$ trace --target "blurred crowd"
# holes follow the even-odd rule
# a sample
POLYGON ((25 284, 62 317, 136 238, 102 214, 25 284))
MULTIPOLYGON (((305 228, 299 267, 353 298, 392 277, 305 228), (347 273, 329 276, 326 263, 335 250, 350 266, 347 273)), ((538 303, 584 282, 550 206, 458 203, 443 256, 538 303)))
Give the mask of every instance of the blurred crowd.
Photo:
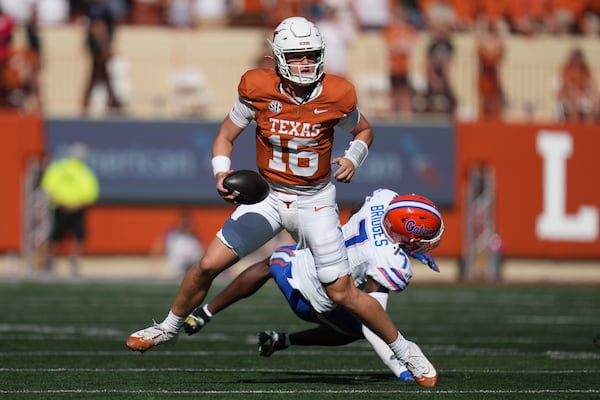
POLYGON ((273 27, 284 18, 293 15, 302 15, 317 21, 322 15, 324 6, 336 8, 350 8, 361 29, 383 29, 390 21, 393 9, 399 6, 405 8, 408 21, 417 30, 428 29, 433 25, 441 23, 448 24, 451 30, 462 31, 474 30, 477 24, 484 18, 499 29, 525 35, 547 32, 559 34, 599 34, 600 0, 594 0, 1 0, 2 7, 19 22, 26 22, 31 4, 37 4, 40 24, 62 24, 72 22, 85 15, 89 3, 105 2, 119 23, 141 25, 164 25, 176 27, 194 27, 210 24, 220 24, 236 26, 260 26, 273 27))
MULTIPOLYGON (((0 106, 42 111, 43 97, 40 93, 40 71, 43 65, 42 46, 37 32, 38 26, 79 24, 87 27, 86 41, 89 57, 89 77, 82 94, 81 107, 83 115, 87 112, 91 90, 96 84, 105 85, 109 110, 120 112, 123 104, 114 92, 107 66, 111 58, 112 40, 115 28, 120 25, 144 25, 169 27, 175 29, 202 29, 216 26, 272 28, 289 15, 302 15, 316 22, 328 44, 325 65, 329 72, 345 76, 348 72, 347 54, 356 36, 366 31, 380 32, 387 46, 389 71, 388 87, 390 110, 397 115, 426 112, 453 114, 458 106, 449 71, 455 51, 452 38, 454 33, 472 33, 476 41, 478 69, 478 117, 493 119, 501 118, 506 101, 500 76, 500 70, 505 54, 504 40, 508 35, 531 36, 542 34, 600 36, 600 0, 0 0, 0 106), (410 57, 419 33, 428 33, 425 77, 421 84, 411 81, 409 71, 410 57), (17 25, 26 27, 27 44, 12 44, 12 33, 17 25)), ((596 120, 600 115, 598 89, 582 49, 575 49, 561 72, 557 100, 563 120, 596 120)), ((266 60, 258 58, 257 65, 266 60)))

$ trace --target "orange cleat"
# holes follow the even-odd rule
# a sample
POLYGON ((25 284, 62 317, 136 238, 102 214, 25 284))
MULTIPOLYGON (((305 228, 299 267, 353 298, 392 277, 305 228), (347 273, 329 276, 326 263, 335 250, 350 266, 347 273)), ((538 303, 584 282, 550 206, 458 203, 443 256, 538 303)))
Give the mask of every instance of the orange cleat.
POLYGON ((127 347, 134 351, 138 351, 142 353, 157 345, 165 343, 172 342, 177 338, 178 332, 168 331, 159 324, 154 324, 153 326, 137 331, 129 336, 126 342, 127 347))

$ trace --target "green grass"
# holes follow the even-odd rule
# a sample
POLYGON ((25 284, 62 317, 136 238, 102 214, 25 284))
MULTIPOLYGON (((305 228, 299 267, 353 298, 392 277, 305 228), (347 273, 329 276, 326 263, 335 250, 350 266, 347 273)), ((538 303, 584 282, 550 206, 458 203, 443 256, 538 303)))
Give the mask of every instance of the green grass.
POLYGON ((130 352, 123 344, 129 333, 164 317, 178 286, 176 282, 148 283, 108 283, 0 282, 0 399, 228 399, 404 399, 544 399, 600 399, 600 348, 592 343, 592 338, 600 332, 600 289, 592 287, 480 286, 413 286, 404 293, 390 296, 390 313, 405 336, 416 341, 440 371, 438 387, 428 389, 398 382, 378 360, 365 341, 342 347, 294 347, 267 358, 258 357, 256 349, 256 332, 263 329, 296 330, 311 326, 293 317, 277 288, 271 283, 256 295, 219 314, 198 336, 181 336, 175 345, 165 345, 142 354, 130 352))

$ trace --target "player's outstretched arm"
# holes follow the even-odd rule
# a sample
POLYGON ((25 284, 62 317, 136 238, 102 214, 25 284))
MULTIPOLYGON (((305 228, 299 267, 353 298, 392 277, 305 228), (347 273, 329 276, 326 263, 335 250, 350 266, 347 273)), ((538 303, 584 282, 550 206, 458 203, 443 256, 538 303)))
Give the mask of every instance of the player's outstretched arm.
POLYGON ((271 277, 269 269, 269 258, 267 258, 250 266, 243 271, 224 289, 214 298, 208 304, 208 308, 213 315, 219 312, 229 306, 242 299, 250 296, 260 289, 271 277))
POLYGON ((229 192, 223 186, 223 180, 227 174, 231 172, 231 156, 233 152, 234 142, 239 135, 243 132, 243 128, 236 125, 229 116, 226 116, 221 125, 213 142, 212 151, 212 161, 213 173, 216 179, 216 189, 228 200, 233 201, 233 196, 228 197, 226 193, 229 192))
POLYGON ((357 125, 351 132, 353 139, 343 157, 336 157, 332 160, 332 164, 337 164, 338 168, 334 173, 334 178, 340 182, 349 183, 353 178, 357 169, 364 161, 368 154, 368 150, 372 143, 374 136, 372 128, 370 124, 362 114, 360 114, 357 125))

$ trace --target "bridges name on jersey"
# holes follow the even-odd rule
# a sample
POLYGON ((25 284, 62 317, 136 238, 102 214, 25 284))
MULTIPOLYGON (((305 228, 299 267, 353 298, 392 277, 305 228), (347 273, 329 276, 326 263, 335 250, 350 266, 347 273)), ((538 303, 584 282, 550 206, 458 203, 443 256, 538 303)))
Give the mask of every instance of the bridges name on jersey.
POLYGON ((369 196, 359 211, 353 215, 343 228, 346 245, 354 279, 357 284, 363 283, 368 276, 391 291, 400 291, 405 289, 413 275, 411 263, 407 255, 394 243, 389 240, 383 231, 381 223, 385 210, 392 199, 399 195, 391 190, 383 189, 378 189, 369 196))

